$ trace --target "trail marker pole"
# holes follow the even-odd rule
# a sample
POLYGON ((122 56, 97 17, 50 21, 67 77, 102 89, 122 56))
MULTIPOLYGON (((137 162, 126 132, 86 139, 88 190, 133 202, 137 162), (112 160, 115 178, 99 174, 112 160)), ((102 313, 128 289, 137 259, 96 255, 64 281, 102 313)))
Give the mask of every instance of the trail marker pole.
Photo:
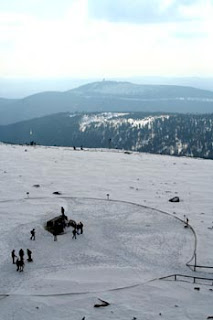
POLYGON ((195 252, 195 258, 194 271, 196 271, 197 259, 197 254, 195 252))

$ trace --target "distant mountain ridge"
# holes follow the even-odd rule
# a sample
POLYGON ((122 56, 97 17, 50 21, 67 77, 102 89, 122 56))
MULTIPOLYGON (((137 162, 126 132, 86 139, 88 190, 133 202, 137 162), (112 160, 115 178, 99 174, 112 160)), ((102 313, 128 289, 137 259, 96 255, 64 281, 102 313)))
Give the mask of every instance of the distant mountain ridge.
POLYGON ((0 141, 5 142, 22 144, 29 143, 33 141, 38 144, 51 146, 55 145, 60 146, 74 146, 79 147, 82 145, 89 148, 115 148, 127 150, 181 156, 200 157, 202 158, 213 159, 213 114, 200 115, 160 113, 109 113, 103 113, 61 113, 21 122, 5 126, 0 126, 0 141))
POLYGON ((32 95, 22 99, 0 99, 0 125, 9 124, 61 112, 167 112, 190 113, 213 113, 213 91, 197 89, 190 87, 167 85, 139 85, 126 82, 102 81, 100 82, 95 82, 64 92, 44 92, 32 95))
POLYGON ((102 94, 120 96, 138 96, 145 99, 148 98, 153 98, 158 99, 159 97, 170 98, 176 98, 180 97, 185 98, 191 97, 192 98, 209 98, 213 99, 213 92, 208 90, 198 89, 191 87, 187 86, 167 85, 148 85, 134 84, 129 82, 103 81, 101 82, 94 82, 89 84, 83 85, 78 88, 71 90, 67 92, 73 92, 83 94, 87 93, 88 94, 102 94))

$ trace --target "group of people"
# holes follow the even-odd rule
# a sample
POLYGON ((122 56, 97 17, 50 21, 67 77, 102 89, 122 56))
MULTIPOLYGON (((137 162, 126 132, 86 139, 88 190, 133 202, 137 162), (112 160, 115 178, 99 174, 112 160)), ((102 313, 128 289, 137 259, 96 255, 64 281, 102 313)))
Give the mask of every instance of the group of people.
MULTIPOLYGON (((82 145, 81 147, 80 145, 80 150, 84 150, 82 145)), ((73 146, 73 150, 76 150, 76 146, 73 146)))
POLYGON ((83 234, 83 224, 84 223, 80 222, 76 224, 76 228, 75 226, 72 232, 73 236, 72 237, 73 239, 77 239, 76 235, 83 234))
MULTIPOLYGON (((19 251, 18 256, 17 256, 14 248, 11 253, 12 261, 13 264, 16 264, 17 268, 16 271, 23 272, 25 264, 24 259, 25 251, 21 248, 19 251)), ((28 248, 26 252, 27 254, 27 261, 29 262, 33 262, 32 255, 32 251, 29 249, 28 248)), ((35 240, 35 229, 33 228, 30 232, 31 235, 30 240, 35 240)))
POLYGON ((72 235, 73 233, 72 239, 77 239, 76 235, 83 234, 83 224, 84 223, 80 222, 78 224, 77 223, 75 227, 73 227, 72 235))
MULTIPOLYGON (((13 264, 16 264, 17 268, 16 270, 22 272, 23 272, 25 264, 24 261, 24 256, 25 254, 23 249, 20 249, 17 257, 16 253, 14 248, 11 253, 12 261, 13 264)), ((57 222, 53 230, 54 241, 57 241, 57 234, 58 236, 60 229, 64 230, 63 229, 70 224, 68 224, 68 217, 65 215, 65 211, 63 207, 61 207, 61 221, 57 222)), ((83 224, 82 222, 76 223, 73 221, 74 222, 72 234, 73 234, 72 239, 77 239, 77 235, 83 234, 83 224)), ((32 251, 28 248, 26 252, 27 254, 27 259, 28 263, 33 261, 32 256, 32 251)), ((35 229, 34 228, 30 231, 31 237, 30 235, 30 240, 35 240, 35 229)))
POLYGON ((66 227, 71 226, 73 227, 73 231, 72 232, 73 236, 72 237, 73 239, 77 239, 76 235, 83 234, 83 223, 81 222, 77 223, 73 220, 69 220, 68 222, 68 218, 65 214, 65 210, 62 206, 61 209, 61 215, 59 219, 55 222, 54 227, 52 232, 54 237, 54 241, 57 241, 57 235, 63 232, 66 227), (71 222, 71 224, 68 223, 71 222))
MULTIPOLYGON (((25 264, 24 261, 24 256, 25 254, 23 249, 21 248, 19 251, 19 256, 16 255, 15 250, 14 248, 11 253, 12 261, 13 264, 16 264, 17 268, 16 271, 18 271, 23 272, 25 264)), ((32 256, 32 251, 29 249, 27 249, 27 256, 28 256, 27 260, 28 262, 32 262, 33 261, 32 256)))

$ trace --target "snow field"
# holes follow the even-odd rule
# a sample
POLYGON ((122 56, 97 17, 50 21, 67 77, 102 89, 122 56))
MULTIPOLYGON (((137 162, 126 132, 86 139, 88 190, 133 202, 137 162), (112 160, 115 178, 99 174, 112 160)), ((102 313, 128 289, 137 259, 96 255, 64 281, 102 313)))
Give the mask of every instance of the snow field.
MULTIPOLYGON (((191 228, 185 229, 182 221, 187 216, 197 235, 197 252, 199 264, 213 265, 212 243, 213 239, 212 222, 212 196, 213 162, 204 160, 169 157, 135 153, 128 155, 118 151, 105 152, 101 150, 92 150, 76 152, 68 148, 35 147, 0 145, 0 230, 0 320, 69 319, 116 319, 128 320, 134 317, 138 319, 204 319, 213 314, 211 284, 194 284, 188 281, 154 280, 162 276, 179 273, 191 275, 195 274, 185 264, 193 256, 195 241, 191 228), (65 207, 65 213, 70 217, 85 224, 85 232, 75 240, 71 239, 71 228, 54 243, 53 236, 44 229, 44 225, 47 220, 60 213, 60 206, 65 207), (34 262, 31 264, 27 263, 23 273, 17 273, 11 262, 10 253, 13 248, 17 251, 22 247, 32 249, 34 262), (107 308, 92 308, 99 297, 111 303, 107 308), (167 200, 176 194, 181 198, 181 203, 171 203, 167 200), (36 241, 30 241, 30 229, 36 228, 36 241), (61 196, 53 195, 53 191, 61 191, 61 196), (110 194, 110 200, 106 201, 106 194, 110 194), (141 207, 130 203, 138 203, 141 207), (199 291, 193 287, 200 287, 199 291)), ((200 270, 195 275, 212 277, 211 273, 200 270)))

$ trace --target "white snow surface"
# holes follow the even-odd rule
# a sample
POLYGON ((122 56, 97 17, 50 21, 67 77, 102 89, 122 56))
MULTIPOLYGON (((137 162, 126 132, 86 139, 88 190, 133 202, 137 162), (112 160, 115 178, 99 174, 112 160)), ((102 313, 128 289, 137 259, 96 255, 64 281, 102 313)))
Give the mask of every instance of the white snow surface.
POLYGON ((127 119, 123 119, 121 118, 125 115, 128 115, 128 113, 121 113, 103 112, 105 113, 95 114, 96 115, 90 114, 84 115, 80 124, 79 129, 80 131, 84 132, 88 126, 89 127, 92 123, 95 123, 97 127, 109 123, 118 125, 118 124, 127 119))
POLYGON ((158 119, 162 119, 164 121, 165 119, 169 119, 170 115, 149 116, 142 119, 123 118, 123 116, 128 115, 128 113, 118 113, 104 112, 106 113, 102 113, 94 115, 84 115, 79 126, 79 130, 83 132, 87 129, 86 128, 91 126, 91 124, 95 124, 96 128, 104 125, 106 126, 109 124, 115 127, 119 127, 123 125, 128 123, 131 127, 144 127, 147 125, 151 128, 152 123, 158 119))
POLYGON ((94 319, 138 320, 171 319, 206 319, 213 315, 213 280, 197 279, 182 277, 189 276, 213 279, 213 269, 197 268, 196 272, 187 266, 187 262, 194 263, 194 253, 197 253, 197 265, 213 266, 213 190, 213 162, 209 160, 171 157, 141 153, 128 153, 116 150, 91 149, 80 151, 62 147, 35 147, 0 144, 0 271, 0 320, 19 320, 94 319), (72 228, 67 228, 64 234, 59 236, 57 241, 53 241, 53 235, 44 229, 46 221, 60 214, 61 206, 65 207, 65 213, 68 217, 84 224, 84 233, 72 240, 72 228), (18 255, 19 248, 32 250, 33 263, 25 262, 24 272, 17 272, 10 255, 13 248, 18 255), (99 298, 110 303, 107 307, 94 308, 94 304, 100 303, 99 298), (36 231, 36 241, 30 240, 30 231, 34 227, 36 231), (180 203, 174 203, 167 201, 174 196, 180 196, 180 203), (180 273, 176 281, 171 277, 163 280, 158 278, 180 273), (185 218, 188 217, 190 226, 185 228, 185 218), (54 195, 57 190, 60 194, 54 195))

